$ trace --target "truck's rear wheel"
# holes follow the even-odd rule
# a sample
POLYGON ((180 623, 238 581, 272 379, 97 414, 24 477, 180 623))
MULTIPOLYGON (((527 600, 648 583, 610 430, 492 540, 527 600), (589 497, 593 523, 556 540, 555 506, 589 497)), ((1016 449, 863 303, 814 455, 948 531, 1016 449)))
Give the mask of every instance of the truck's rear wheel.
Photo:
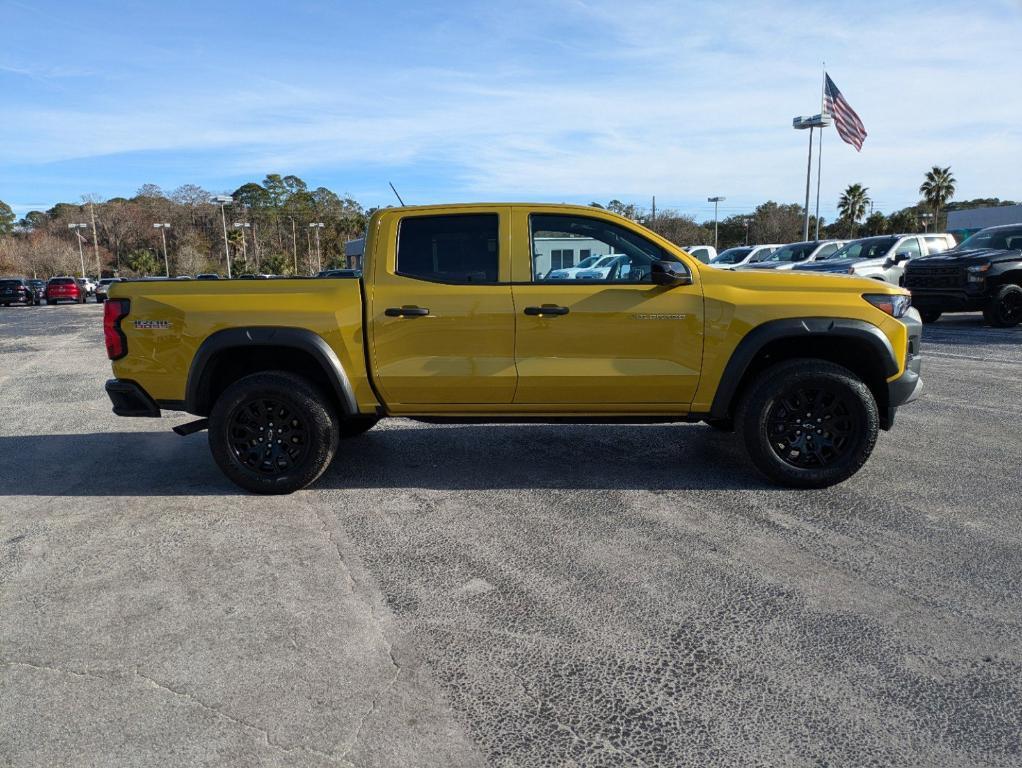
POLYGON ((942 311, 929 309, 920 309, 919 311, 922 322, 927 324, 937 322, 942 315, 942 311))
POLYGON ((983 313, 985 321, 993 327, 1013 327, 1022 322, 1022 287, 1012 284, 1008 284, 1000 287, 983 313))
POLYGON ((736 421, 753 464, 771 481, 786 486, 805 488, 825 487, 841 482, 856 473, 870 456, 878 436, 879 420, 877 405, 869 388, 848 369, 825 361, 810 359, 798 359, 782 362, 764 371, 748 391, 740 404, 736 421))
POLYGON ((338 441, 338 429, 335 416, 327 398, 312 383, 300 376, 280 371, 268 371, 245 376, 227 387, 214 404, 209 419, 209 444, 214 460, 228 478, 244 489, 261 494, 287 494, 303 488, 315 481, 328 467, 336 452, 338 441))

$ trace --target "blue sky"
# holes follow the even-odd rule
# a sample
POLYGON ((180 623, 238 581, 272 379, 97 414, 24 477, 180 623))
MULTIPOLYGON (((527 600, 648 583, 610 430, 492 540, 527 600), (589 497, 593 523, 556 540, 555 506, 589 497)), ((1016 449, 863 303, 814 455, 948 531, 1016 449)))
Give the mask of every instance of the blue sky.
POLYGON ((960 197, 1022 198, 1022 57, 1022 1, 1012 0, 970 4, 955 2, 628 2, 336 2, 0 2, 0 197, 20 214, 84 195, 130 196, 145 182, 171 189, 187 182, 224 192, 271 172, 292 173, 373 206, 394 202, 386 183, 392 180, 408 203, 477 200, 625 201, 676 208, 701 220, 713 216, 706 195, 727 195, 721 215, 748 210, 763 199, 798 202, 804 194, 807 136, 790 128, 791 117, 819 111, 821 61, 865 122, 869 137, 860 155, 829 130, 824 139, 822 212, 831 219, 839 191, 853 181, 868 186, 878 208, 889 211, 914 203, 923 172, 935 164, 953 166, 960 197))

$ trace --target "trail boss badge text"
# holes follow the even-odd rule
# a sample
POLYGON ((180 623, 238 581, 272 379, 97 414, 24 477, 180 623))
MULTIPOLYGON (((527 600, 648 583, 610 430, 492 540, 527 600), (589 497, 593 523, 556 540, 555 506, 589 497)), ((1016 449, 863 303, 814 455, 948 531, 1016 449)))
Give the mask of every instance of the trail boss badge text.
POLYGON ((172 327, 172 323, 170 321, 160 320, 134 320, 134 328, 139 330, 164 329, 168 329, 172 327))

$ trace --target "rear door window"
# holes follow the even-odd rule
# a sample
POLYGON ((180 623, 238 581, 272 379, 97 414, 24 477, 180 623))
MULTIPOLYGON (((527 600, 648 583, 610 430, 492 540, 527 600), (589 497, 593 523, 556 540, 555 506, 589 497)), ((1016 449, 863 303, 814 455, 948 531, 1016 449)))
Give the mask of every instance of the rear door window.
POLYGON ((399 226, 396 272, 400 275, 435 282, 459 284, 474 283, 496 283, 498 279, 499 259, 498 241, 499 217, 497 213, 406 217, 399 226))
POLYGON ((931 254, 939 253, 948 250, 949 246, 945 237, 943 236, 925 236, 925 240, 927 248, 927 252, 931 254))

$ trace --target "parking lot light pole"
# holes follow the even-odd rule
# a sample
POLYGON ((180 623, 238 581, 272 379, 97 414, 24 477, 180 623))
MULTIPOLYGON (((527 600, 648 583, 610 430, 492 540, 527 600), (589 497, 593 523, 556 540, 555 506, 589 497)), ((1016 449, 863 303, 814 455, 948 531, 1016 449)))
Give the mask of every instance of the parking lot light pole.
POLYGON ((73 223, 68 224, 68 228, 73 231, 78 242, 78 247, 80 254, 82 278, 86 278, 86 273, 82 243, 82 236, 78 230, 89 227, 87 223, 73 223))
POLYGON ((714 202, 714 248, 716 251, 718 244, 718 203, 727 199, 723 196, 707 197, 707 202, 714 202))
POLYGON ((170 228, 170 223, 154 223, 152 227, 159 229, 162 237, 163 252, 165 263, 166 277, 170 277, 168 253, 167 250, 166 236, 165 234, 166 230, 170 228))
MULTIPOLYGON (((803 241, 808 240, 809 226, 809 214, 813 142, 813 130, 817 128, 821 129, 821 145, 822 143, 822 129, 831 124, 830 116, 822 113, 808 117, 800 116, 793 118, 792 125, 795 130, 802 130, 809 129, 809 147, 807 165, 803 233, 803 241)), ((817 221, 818 219, 818 198, 817 200, 817 221)), ((818 168, 818 183, 820 170, 818 168)), ((819 182, 818 184, 818 196, 819 194, 819 182)))
POLYGON ((227 269, 227 277, 231 280, 231 267, 227 229, 225 211, 225 206, 234 202, 232 197, 227 195, 220 195, 212 198, 211 201, 214 204, 218 204, 221 208, 223 231, 225 246, 225 253, 227 269))
POLYGON ((245 234, 245 228, 251 228, 251 224, 246 222, 234 222, 232 226, 241 231, 243 248, 243 258, 247 266, 247 240, 245 234))
POLYGON ((320 242, 320 230, 325 226, 323 222, 309 223, 309 228, 315 231, 317 254, 317 272, 322 270, 322 266, 320 242))

